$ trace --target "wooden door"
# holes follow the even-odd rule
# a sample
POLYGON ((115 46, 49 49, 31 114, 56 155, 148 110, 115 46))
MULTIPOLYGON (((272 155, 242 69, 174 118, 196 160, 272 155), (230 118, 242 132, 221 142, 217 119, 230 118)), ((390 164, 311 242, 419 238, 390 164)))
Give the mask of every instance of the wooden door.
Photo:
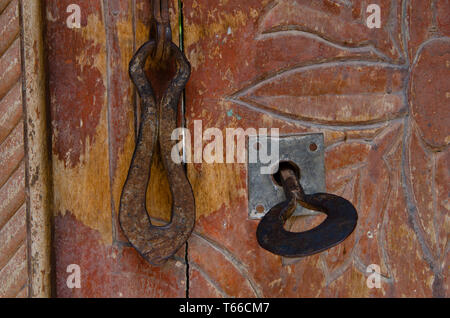
MULTIPOLYGON (((139 102, 126 70, 133 52, 148 39, 150 5, 148 0, 46 0, 46 41, 48 56, 49 100, 51 111, 54 220, 53 252, 56 269, 56 296, 75 297, 371 297, 415 297, 448 296, 449 170, 449 100, 450 46, 449 1, 393 0, 354 1, 264 0, 183 0, 183 24, 185 53, 192 66, 192 75, 186 90, 186 126, 193 132, 194 120, 201 120, 204 128, 279 128, 281 133, 323 133, 325 137, 326 178, 327 190, 353 202, 359 213, 358 227, 344 243, 325 252, 284 265, 281 258, 262 249, 257 243, 255 234, 258 221, 248 219, 246 164, 188 164, 188 174, 196 199, 196 227, 186 246, 162 267, 154 267, 145 262, 129 244, 119 228, 117 218, 120 196, 133 152, 139 120, 139 102), (81 10, 81 28, 67 28, 68 6, 76 2, 81 10), (81 288, 68 288, 67 269, 70 264, 80 265, 81 288), (381 11, 381 28, 368 28, 366 21, 372 13, 366 11, 370 4, 377 4, 381 11), (381 271, 381 288, 368 288, 369 265, 378 265, 381 271)), ((170 193, 161 162, 155 160, 146 200, 150 215, 156 219, 169 220, 170 193)), ((315 217, 299 217, 291 222, 295 231, 317 224, 315 217)), ((178 39, 178 3, 172 0, 171 10, 173 38, 178 39)))

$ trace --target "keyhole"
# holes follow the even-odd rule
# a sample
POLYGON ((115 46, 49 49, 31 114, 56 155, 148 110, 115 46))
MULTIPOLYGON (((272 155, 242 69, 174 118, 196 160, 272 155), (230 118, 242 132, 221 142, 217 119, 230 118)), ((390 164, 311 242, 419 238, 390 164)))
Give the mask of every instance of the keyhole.
POLYGON ((313 152, 317 151, 318 147, 316 143, 315 144, 314 142, 309 145, 309 149, 312 153, 313 152))
POLYGON ((272 177, 273 182, 278 186, 282 187, 282 185, 280 171, 285 169, 289 169, 293 170, 298 180, 300 180, 301 176, 300 168, 293 162, 291 161, 280 161, 278 171, 273 174, 272 177))

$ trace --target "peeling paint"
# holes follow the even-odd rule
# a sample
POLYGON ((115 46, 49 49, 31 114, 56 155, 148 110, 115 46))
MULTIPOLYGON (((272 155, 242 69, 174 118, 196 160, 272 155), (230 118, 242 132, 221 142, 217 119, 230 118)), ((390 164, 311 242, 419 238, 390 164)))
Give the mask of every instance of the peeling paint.
POLYGON ((61 160, 57 155, 53 155, 54 187, 54 194, 55 216, 60 214, 64 215, 69 211, 80 221, 91 228, 99 231, 102 239, 105 244, 112 244, 112 231, 110 197, 109 168, 109 160, 97 160, 100 158, 108 158, 107 135, 107 126, 106 109, 103 108, 100 119, 100 123, 97 127, 92 143, 88 140, 77 165, 72 165, 68 159, 61 160))

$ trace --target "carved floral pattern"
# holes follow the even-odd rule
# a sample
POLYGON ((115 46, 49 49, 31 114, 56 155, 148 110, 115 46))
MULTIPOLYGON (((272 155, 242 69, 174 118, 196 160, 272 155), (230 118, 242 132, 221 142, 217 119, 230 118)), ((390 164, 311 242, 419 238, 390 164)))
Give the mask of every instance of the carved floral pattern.
MULTIPOLYGON (((449 176, 450 109, 448 103, 450 84, 445 78, 450 78, 450 40, 448 32, 449 1, 429 2, 414 0, 395 1, 385 0, 374 1, 382 8, 383 28, 370 30, 365 25, 367 2, 352 0, 279 0, 270 2, 258 17, 254 42, 257 49, 255 57, 259 72, 254 78, 248 78, 244 85, 228 96, 227 100, 246 109, 286 121, 304 131, 324 131, 327 140, 326 159, 327 186, 329 192, 338 194, 352 201, 359 211, 359 223, 355 233, 342 244, 329 250, 318 257, 299 261, 322 269, 323 275, 316 281, 324 281, 322 287, 328 287, 345 278, 349 268, 354 266, 364 278, 369 264, 380 264, 384 281, 390 285, 394 294, 398 262, 404 253, 418 254, 425 267, 433 273, 432 288, 434 295, 444 295, 446 291, 450 199, 449 176), (409 247, 402 248, 395 243, 407 237, 419 251, 411 252, 409 247), (392 226, 402 212, 404 224, 397 229, 392 226), (403 225, 409 228, 403 235, 403 225)), ((265 294, 263 286, 259 293, 265 294)))

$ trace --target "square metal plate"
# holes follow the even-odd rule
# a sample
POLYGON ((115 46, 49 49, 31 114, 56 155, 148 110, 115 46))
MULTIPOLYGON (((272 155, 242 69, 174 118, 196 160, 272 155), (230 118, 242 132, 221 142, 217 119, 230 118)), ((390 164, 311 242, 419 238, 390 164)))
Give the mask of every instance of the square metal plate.
MULTIPOLYGON (((317 134, 307 134, 285 135, 277 137, 265 136, 249 136, 247 144, 248 164, 248 187, 249 219, 261 219, 271 208, 285 200, 284 192, 281 186, 277 185, 273 178, 272 174, 261 174, 262 168, 267 170, 267 165, 257 160, 250 160, 250 152, 267 151, 266 153, 270 154, 272 150, 270 146, 278 143, 279 151, 279 162, 287 161, 295 164, 300 170, 300 182, 306 194, 310 194, 320 192, 325 192, 325 178, 324 137, 322 133, 317 134), (260 145, 268 145, 265 147, 260 147, 260 145)), ((298 206, 293 215, 317 215, 317 212, 298 206)), ((278 168, 278 163, 271 168, 271 172, 276 172, 278 168)))

